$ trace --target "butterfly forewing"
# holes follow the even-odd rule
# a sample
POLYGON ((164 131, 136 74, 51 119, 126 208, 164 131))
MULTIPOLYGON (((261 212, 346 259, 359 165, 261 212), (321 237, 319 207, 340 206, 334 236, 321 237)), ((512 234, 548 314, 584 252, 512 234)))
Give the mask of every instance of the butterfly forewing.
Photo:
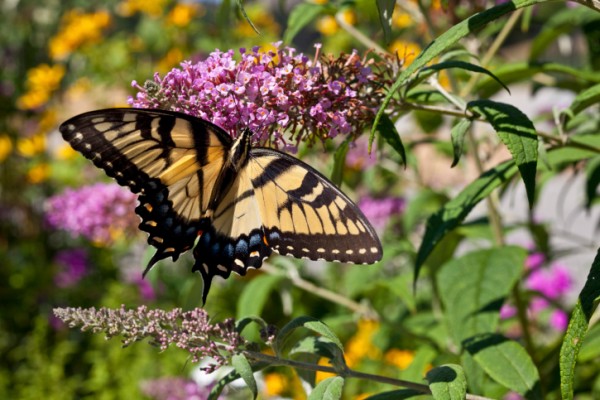
POLYGON ((139 228, 149 233, 148 242, 159 249, 151 263, 171 255, 174 259, 192 246, 199 232, 205 229, 211 223, 203 220, 210 203, 210 196, 222 168, 227 151, 231 145, 231 138, 224 132, 208 122, 183 114, 157 110, 119 109, 110 109, 90 112, 74 117, 61 125, 60 130, 66 140, 78 151, 122 185, 126 186, 139 195, 140 204, 136 209, 142 220, 139 228))
POLYGON ((264 228, 265 238, 273 250, 281 254, 316 260, 320 259, 352 263, 371 264, 381 259, 382 251, 380 242, 374 230, 357 206, 329 180, 308 165, 286 154, 268 149, 253 149, 248 167, 252 169, 252 181, 264 228))

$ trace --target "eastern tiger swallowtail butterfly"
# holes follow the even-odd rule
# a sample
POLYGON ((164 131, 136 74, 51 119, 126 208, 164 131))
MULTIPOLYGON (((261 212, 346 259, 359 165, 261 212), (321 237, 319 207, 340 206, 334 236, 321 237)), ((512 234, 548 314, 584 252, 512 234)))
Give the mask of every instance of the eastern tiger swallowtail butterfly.
POLYGON ((170 256, 175 262, 180 254, 192 248, 195 261, 193 271, 199 270, 204 280, 203 299, 205 303, 212 279, 216 274, 226 279, 232 271, 244 276, 249 268, 259 268, 272 251, 293 257, 355 263, 370 264, 382 259, 382 246, 374 230, 358 207, 330 181, 310 166, 289 155, 269 148, 251 147, 251 131, 246 129, 234 140, 223 129, 202 119, 171 111, 126 108, 94 111, 76 116, 63 123, 59 128, 66 141, 119 183, 139 195, 139 204, 135 210, 142 220, 138 227, 149 234, 148 243, 157 248, 144 273, 158 261, 170 256))

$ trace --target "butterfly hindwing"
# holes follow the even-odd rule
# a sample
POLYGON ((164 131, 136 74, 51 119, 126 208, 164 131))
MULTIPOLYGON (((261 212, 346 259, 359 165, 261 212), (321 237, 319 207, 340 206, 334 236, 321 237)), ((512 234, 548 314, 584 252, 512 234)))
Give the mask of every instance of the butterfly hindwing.
POLYGON ((319 259, 361 264, 371 264, 381 259, 382 251, 380 242, 373 228, 358 207, 330 181, 313 168, 299 160, 284 153, 269 149, 259 148, 252 150, 248 166, 253 170, 252 182, 261 215, 266 242, 279 254, 315 260, 319 259))
POLYGON ((142 219, 140 229, 150 234, 147 241, 158 249, 149 266, 159 259, 171 256, 175 259, 183 252, 192 247, 199 231, 205 230, 211 223, 202 219, 209 207, 211 194, 232 141, 230 137, 219 128, 203 120, 182 114, 167 111, 138 109, 108 109, 81 114, 61 124, 60 130, 65 140, 120 184, 126 186, 139 195, 140 204, 135 210, 142 219))

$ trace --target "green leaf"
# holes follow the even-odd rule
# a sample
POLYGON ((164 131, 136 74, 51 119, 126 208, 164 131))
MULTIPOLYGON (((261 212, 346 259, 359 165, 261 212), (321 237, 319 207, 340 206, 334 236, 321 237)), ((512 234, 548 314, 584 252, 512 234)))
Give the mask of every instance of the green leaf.
POLYGON ((368 397, 363 400, 400 400, 407 399, 418 396, 422 396, 427 393, 422 392, 412 389, 401 389, 379 393, 368 397))
POLYGON ((236 314, 238 319, 248 316, 256 316, 261 315, 262 311, 271 292, 278 287, 278 286, 285 277, 281 275, 262 274, 256 277, 246 284, 237 302, 237 312, 236 314))
POLYGON ((535 35, 531 44, 530 59, 536 59, 542 55, 549 45, 554 44, 559 37, 581 27, 587 23, 600 19, 600 14, 592 12, 583 7, 577 7, 575 8, 566 8, 555 13, 545 20, 540 32, 535 35))
POLYGON ((317 4, 310 2, 304 2, 295 6, 289 15, 287 27, 283 36, 283 43, 290 44, 294 38, 300 31, 303 28, 315 19, 319 15, 327 10, 326 6, 317 4))
POLYGON ((425 67, 421 71, 439 71, 451 68, 457 68, 467 70, 472 72, 481 73, 487 75, 494 80, 506 90, 510 95, 510 90, 498 77, 488 70, 482 67, 468 62, 457 60, 453 60, 451 61, 447 61, 425 67))
POLYGON ((343 351, 343 346, 338 337, 323 323, 312 317, 306 316, 302 316, 292 320, 281 329, 278 334, 273 345, 277 355, 280 356, 287 341, 290 336, 297 328, 304 327, 322 335, 336 345, 339 349, 343 351))
POLYGON ((247 14, 244 7, 243 6, 243 1, 241 0, 236 0, 237 5, 244 18, 249 24, 256 33, 256 34, 260 35, 260 33, 257 28, 250 19, 247 14))
POLYGON ((585 206, 589 211, 593 202, 598 196, 598 188, 600 184, 600 156, 597 156, 588 162, 585 167, 586 173, 586 202, 585 206))
POLYGON ((335 344, 322 337, 318 337, 310 336, 311 337, 306 337, 297 342, 290 352, 289 355, 294 355, 302 353, 308 353, 317 355, 320 357, 324 357, 332 359, 341 356, 341 351, 335 344))
POLYGON ((464 118, 458 121, 451 129, 451 138, 454 154, 453 161, 451 167, 455 167, 458 163, 463 153, 464 141, 464 137, 468 130, 472 126, 472 121, 468 119, 464 118))
POLYGON ((396 0, 378 0, 376 1, 380 23, 382 27, 384 35, 384 39, 386 44, 391 41, 391 33, 392 17, 396 0))
POLYGON ((342 377, 337 376, 325 379, 318 384, 313 390, 308 397, 308 400, 336 400, 341 399, 344 380, 342 377))
POLYGON ((592 361, 600 356, 600 323, 596 323, 587 331, 586 335, 579 352, 577 362, 585 362, 592 361))
MULTIPOLYGON (((226 385, 236 380, 241 378, 241 375, 234 369, 222 378, 218 380, 211 390, 207 399, 208 400, 217 400, 220 396, 222 392, 226 385)), ((271 365, 269 363, 263 362, 258 362, 254 364, 254 371, 259 371, 271 365)))
POLYGON ((232 356, 232 365, 251 391, 254 399, 256 399, 258 392, 257 384, 250 364, 246 357, 242 354, 237 354, 232 356))
POLYGON ((592 105, 596 104, 600 102, 600 84, 597 84, 579 93, 575 98, 568 110, 570 115, 574 116, 578 114, 592 105))
POLYGON ((561 392, 563 399, 572 399, 574 386, 574 374, 577 358, 585 335, 587 331, 590 319, 598 303, 600 296, 600 248, 593 262, 589 273, 583 288, 579 296, 579 300, 572 314, 560 351, 560 370, 561 392))
POLYGON ((416 257, 414 279, 417 279, 420 268, 436 246, 446 234, 458 226, 478 203, 492 192, 496 188, 513 177, 517 171, 516 165, 511 161, 507 161, 484 173, 477 179, 465 188, 453 199, 449 201, 440 209, 428 219, 424 236, 416 257))
MULTIPOLYGON (((406 153, 400 136, 394 124, 388 116, 384 114, 379 121, 376 130, 395 151, 400 155, 403 165, 407 166, 406 165, 406 153)), ((371 146, 369 144, 369 152, 371 146)))
POLYGON ((445 309, 445 315, 450 334, 457 346, 464 340, 475 335, 495 331, 499 321, 499 311, 505 299, 510 293, 512 288, 521 276, 526 257, 526 252, 523 248, 515 246, 501 247, 471 252, 459 258, 452 259, 441 268, 437 275, 437 282, 441 299, 445 309))
POLYGON ((349 141, 345 139, 341 144, 339 148, 335 151, 334 156, 334 163, 332 172, 330 177, 332 182, 339 187, 341 186, 345 166, 346 156, 348 152, 349 148, 349 141))
POLYGON ((389 103, 398 90, 408 82, 411 76, 443 52, 449 49, 461 39, 469 34, 478 30, 491 22, 512 11, 539 3, 545 2, 548 0, 513 0, 513 1, 501 4, 474 15, 455 25, 431 42, 415 59, 410 65, 399 74, 395 82, 390 88, 377 113, 374 120, 371 136, 374 137, 378 125, 385 112, 389 103))
POLYGON ((449 364, 434 368, 427 373, 426 377, 434 399, 439 400, 461 400, 465 398, 467 389, 467 384, 465 374, 461 366, 454 364, 449 364))
POLYGON ((468 103, 467 108, 472 110, 479 114, 484 116, 497 132, 500 138, 509 150, 518 167, 525 185, 530 208, 534 205, 535 188, 538 152, 538 140, 535 128, 533 124, 526 115, 517 108, 508 104, 496 102, 489 100, 478 100, 468 103))
POLYGON ((439 354, 437 350, 431 346, 427 345, 421 345, 416 351, 413 359, 409 366, 404 370, 400 372, 400 378, 409 381, 417 382, 422 380, 427 367, 432 363, 439 354))
POLYGON ((494 380, 507 388, 515 391, 529 399, 542 399, 539 383, 539 375, 536 367, 530 357, 521 345, 498 334, 486 334, 467 340, 464 344, 467 351, 472 355, 474 359, 485 371, 494 380))

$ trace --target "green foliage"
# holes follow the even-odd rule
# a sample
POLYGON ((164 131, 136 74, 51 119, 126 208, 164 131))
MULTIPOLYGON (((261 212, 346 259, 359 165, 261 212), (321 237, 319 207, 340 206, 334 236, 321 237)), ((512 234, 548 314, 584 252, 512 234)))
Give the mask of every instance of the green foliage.
POLYGON ((68 188, 104 179, 91 164, 66 152, 56 134, 57 124, 81 111, 126 104, 131 80, 143 81, 178 66, 182 60, 200 60, 216 49, 262 46, 281 40, 313 60, 315 52, 331 59, 353 52, 373 68, 386 67, 367 84, 386 92, 385 100, 365 113, 373 118, 370 138, 339 135, 321 148, 298 142, 299 156, 329 177, 362 206, 383 241, 384 258, 377 266, 352 266, 270 257, 268 267, 242 278, 216 279, 205 308, 215 321, 235 316, 238 329, 249 342, 247 350, 226 360, 233 370, 218 371, 206 389, 208 398, 302 398, 317 399, 366 398, 372 400, 413 398, 458 399, 473 395, 501 398, 513 391, 527 399, 600 397, 600 326, 592 317, 600 297, 600 246, 597 236, 600 175, 600 86, 597 5, 579 0, 576 7, 545 0, 514 0, 479 10, 480 2, 405 2, 373 0, 280 3, 270 8, 262 1, 180 2, 136 2, 113 0, 98 5, 77 0, 47 5, 27 0, 7 3, 0 17, 0 111, 8 117, 0 119, 0 281, 0 398, 38 399, 89 398, 162 398, 144 391, 144 383, 162 377, 190 377, 199 370, 182 349, 161 349, 141 343, 123 348, 118 340, 68 329, 51 315, 54 307, 134 307, 194 309, 201 303, 202 281, 190 273, 192 258, 186 254, 176 263, 164 260, 142 282, 139 277, 151 255, 143 235, 117 232, 109 243, 98 243, 50 228, 46 221, 46 200, 68 188), (555 265, 570 262, 568 280, 585 283, 579 296, 556 294, 555 265), (65 267, 60 255, 78 249, 87 257, 83 274, 65 267), (568 327, 556 328, 556 318, 570 314, 568 327), (229 389, 237 379, 249 389, 229 389), (536 255, 543 257, 542 266, 531 267, 536 255), (69 25, 69 14, 85 25, 69 25), (573 253, 587 261, 568 261, 573 253), (556 205, 548 200, 560 191, 556 205))

